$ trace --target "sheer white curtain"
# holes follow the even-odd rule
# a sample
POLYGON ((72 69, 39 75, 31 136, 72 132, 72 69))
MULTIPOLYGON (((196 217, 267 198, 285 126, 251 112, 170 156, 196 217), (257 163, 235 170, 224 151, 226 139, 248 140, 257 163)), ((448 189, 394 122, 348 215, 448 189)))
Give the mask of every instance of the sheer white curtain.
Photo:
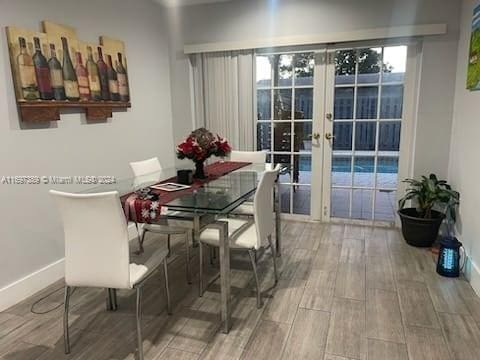
POLYGON ((254 53, 252 49, 247 51, 233 51, 195 54, 191 56, 191 61, 193 73, 195 119, 196 127, 205 127, 211 131, 227 138, 234 149, 243 150, 253 150, 254 146, 254 94, 253 90, 254 84, 254 53))

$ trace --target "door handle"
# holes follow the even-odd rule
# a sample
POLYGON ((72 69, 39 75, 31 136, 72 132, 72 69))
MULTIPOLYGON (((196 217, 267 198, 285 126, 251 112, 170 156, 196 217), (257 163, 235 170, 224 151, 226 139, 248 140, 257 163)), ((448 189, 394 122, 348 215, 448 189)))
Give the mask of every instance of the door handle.
POLYGON ((313 137, 315 140, 319 140, 321 136, 319 133, 313 133, 313 137))
POLYGON ((326 133, 325 136, 326 139, 328 140, 332 140, 336 137, 330 133, 326 133))
POLYGON ((327 120, 332 121, 333 117, 334 116, 330 113, 326 113, 325 117, 326 117, 327 120))

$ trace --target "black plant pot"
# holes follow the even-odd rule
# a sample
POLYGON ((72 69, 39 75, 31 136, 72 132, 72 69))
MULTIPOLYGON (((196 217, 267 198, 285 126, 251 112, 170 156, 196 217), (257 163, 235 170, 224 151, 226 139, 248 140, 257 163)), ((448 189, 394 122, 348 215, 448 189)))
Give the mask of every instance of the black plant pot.
POLYGON ((398 211, 402 225, 402 233, 407 243, 413 246, 420 247, 431 247, 437 238, 440 226, 444 218, 444 214, 437 211, 432 210, 432 218, 428 219, 420 217, 419 214, 415 208, 405 208, 398 211))

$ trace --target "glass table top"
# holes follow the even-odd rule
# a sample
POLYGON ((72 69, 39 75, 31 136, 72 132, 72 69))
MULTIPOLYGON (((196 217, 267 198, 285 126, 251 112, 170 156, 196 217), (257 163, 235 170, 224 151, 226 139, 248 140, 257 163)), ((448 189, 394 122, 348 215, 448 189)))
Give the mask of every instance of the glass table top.
MULTIPOLYGON (((255 191, 262 174, 267 170, 272 168, 273 164, 252 164, 231 172, 214 180, 205 183, 199 188, 187 193, 184 193, 177 198, 166 203, 168 210, 192 212, 221 213, 226 213, 240 204, 252 195, 255 191)), ((95 193, 112 191, 116 191, 122 196, 169 179, 176 176, 178 168, 165 168, 160 171, 147 174, 143 176, 119 179, 114 184, 104 184, 89 188, 79 193, 95 193)))

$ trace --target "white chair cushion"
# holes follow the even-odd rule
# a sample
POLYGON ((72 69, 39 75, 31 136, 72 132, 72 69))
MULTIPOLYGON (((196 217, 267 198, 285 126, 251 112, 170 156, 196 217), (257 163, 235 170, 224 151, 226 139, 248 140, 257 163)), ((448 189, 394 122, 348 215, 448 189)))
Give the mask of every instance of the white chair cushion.
POLYGON ((133 288, 135 284, 141 281, 147 276, 154 270, 159 267, 168 255, 168 250, 162 247, 158 249, 148 258, 144 264, 130 263, 129 269, 130 271, 130 287, 133 288))
POLYGON ((236 208, 230 214, 237 215, 254 216, 254 207, 252 202, 246 202, 236 208))
POLYGON ((181 228, 172 227, 167 225, 154 224, 150 224, 144 223, 142 229, 147 231, 164 234, 182 234, 186 233, 187 229, 181 228))
MULTIPOLYGON (((230 242, 230 247, 234 249, 251 249, 256 248, 257 242, 257 234, 254 222, 247 227, 241 231, 239 235, 232 239, 231 235, 237 230, 248 223, 247 220, 231 218, 220 218, 217 220, 228 222, 228 230, 230 242)), ((219 230, 207 227, 199 236, 199 241, 200 241, 209 245, 219 247, 219 230)))
POLYGON ((130 288, 134 288, 132 287, 141 280, 148 271, 148 269, 145 265, 141 264, 132 263, 128 266, 130 266, 129 271, 130 269, 130 288))
POLYGON ((236 208, 232 211, 232 214, 239 215, 246 215, 253 216, 254 214, 254 210, 253 203, 249 202, 245 202, 236 208))

